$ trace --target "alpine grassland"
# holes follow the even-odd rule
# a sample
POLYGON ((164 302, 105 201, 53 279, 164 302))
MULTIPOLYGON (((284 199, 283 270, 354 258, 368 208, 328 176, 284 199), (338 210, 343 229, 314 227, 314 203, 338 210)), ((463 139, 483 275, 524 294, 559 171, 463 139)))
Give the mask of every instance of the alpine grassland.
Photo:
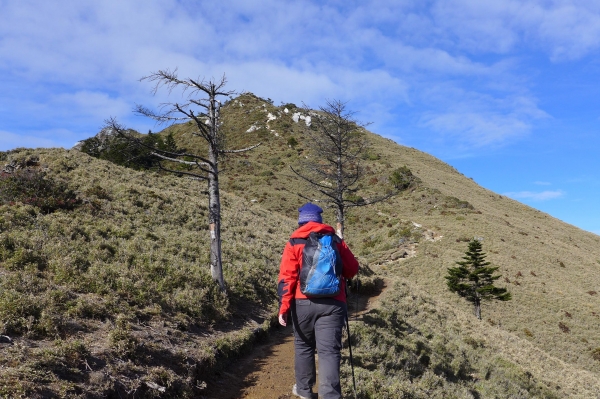
MULTIPOLYGON (((222 128, 229 146, 237 149, 262 141, 254 151, 223 159, 220 179, 222 200, 222 243, 225 292, 210 278, 207 183, 180 175, 119 165, 102 158, 102 142, 95 143, 95 155, 75 149, 18 149, 0 154, 0 252, 0 398, 201 398, 210 376, 251 351, 256 340, 266 340, 276 324, 276 282, 281 251, 297 223, 297 209, 312 192, 290 171, 309 155, 310 112, 291 104, 275 105, 247 92, 222 106, 222 128)), ((362 158, 366 178, 360 182, 361 196, 382 196, 401 186, 402 190, 387 201, 348 210, 344 237, 361 262, 360 284, 354 283, 354 295, 368 296, 387 286, 370 309, 349 315, 358 398, 595 398, 600 396, 600 237, 484 188, 442 161, 369 132, 369 148, 362 158), (484 302, 481 321, 473 313, 473 305, 448 289, 445 277, 462 257, 473 238, 484 244, 486 258, 501 276, 494 284, 511 292, 512 300, 484 302)), ((156 134, 175 142, 177 149, 202 151, 188 124, 177 124, 156 134)), ((342 369, 345 396, 353 397, 348 351, 344 350, 342 369)), ((329 208, 324 212, 324 222, 335 223, 335 212, 329 208)))

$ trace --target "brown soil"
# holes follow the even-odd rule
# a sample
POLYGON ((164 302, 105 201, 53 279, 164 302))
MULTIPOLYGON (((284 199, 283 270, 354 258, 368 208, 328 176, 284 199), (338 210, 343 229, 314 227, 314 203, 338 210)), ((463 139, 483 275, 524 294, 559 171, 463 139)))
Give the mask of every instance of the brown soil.
POLYGON ((208 399, 236 399, 240 398, 253 399, 275 398, 280 399, 292 398, 291 389, 294 383, 294 367, 293 363, 294 353, 292 327, 280 327, 272 332, 270 341, 256 346, 250 355, 240 359, 234 364, 207 382, 207 388, 203 398, 208 399))
MULTIPOLYGON (((202 397, 204 399, 291 399, 296 397, 290 393, 294 382, 294 352, 292 327, 279 327, 272 332, 268 342, 257 345, 249 355, 239 359, 225 370, 207 381, 207 387, 202 397)), ((351 317, 360 316, 369 310, 377 306, 379 297, 386 288, 385 282, 377 288, 377 292, 370 296, 361 295, 357 297, 351 295, 348 300, 351 317), (354 308, 358 302, 358 309, 354 308)))

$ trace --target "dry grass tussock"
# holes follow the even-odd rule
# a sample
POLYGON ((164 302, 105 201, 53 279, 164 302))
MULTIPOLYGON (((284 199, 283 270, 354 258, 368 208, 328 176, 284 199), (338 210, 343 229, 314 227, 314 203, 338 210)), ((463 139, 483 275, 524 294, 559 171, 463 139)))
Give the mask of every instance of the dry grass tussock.
MULTIPOLYGON (((419 187, 405 192, 391 200, 371 207, 355 208, 348 214, 347 241, 364 262, 375 265, 393 261, 388 267, 394 275, 407 276, 429 292, 470 312, 467 304, 447 290, 443 277, 447 269, 463 256, 468 241, 475 237, 481 238, 489 260, 509 282, 500 280, 513 294, 513 300, 506 303, 485 303, 483 309, 484 319, 534 344, 558 359, 596 373, 600 372, 600 364, 591 354, 600 345, 600 337, 596 331, 600 316, 600 296, 592 294, 600 291, 600 237, 564 223, 548 215, 483 188, 448 165, 418 150, 400 146, 382 137, 370 133, 371 150, 362 161, 368 173, 363 185, 366 197, 371 192, 386 192, 391 171, 405 164, 421 181, 419 187), (394 264, 404 251, 410 252, 411 246, 418 246, 416 256, 394 264), (570 328, 567 334, 559 326, 559 322, 570 328)), ((288 172, 289 166, 305 155, 303 130, 310 128, 301 123, 296 123, 282 110, 288 106, 275 107, 251 96, 238 99, 244 106, 231 107, 225 114, 226 121, 236 120, 236 127, 231 128, 235 139, 242 137, 249 142, 256 141, 252 134, 262 137, 265 144, 246 158, 230 160, 231 172, 225 183, 227 190, 250 200, 257 200, 265 209, 293 215, 294 209, 304 201, 296 196, 297 192, 311 193, 288 172), (267 129, 245 134, 246 123, 266 120, 266 113, 279 116, 268 124, 278 135, 267 129), (287 144, 293 137, 297 144, 292 147, 287 144)), ((333 211, 326 210, 325 220, 334 221, 333 211)))
MULTIPOLYGON (((380 306, 361 316, 351 324, 355 371, 359 384, 360 397, 368 397, 373 392, 378 392, 378 398, 441 398, 445 397, 488 398, 494 397, 561 398, 565 397, 590 398, 600 396, 600 384, 595 373, 579 369, 548 354, 529 342, 524 342, 515 335, 500 328, 483 324, 472 316, 434 298, 406 279, 399 278, 385 294, 380 306)), ((342 367, 347 387, 351 387, 351 377, 349 364, 347 356, 342 367)))
MULTIPOLYGON (((24 150, 0 155, 2 163, 35 156, 48 178, 76 193, 78 202, 70 209, 43 210, 37 205, 20 203, 0 206, 0 334, 14 337, 14 344, 0 343, 0 396, 106 397, 113 396, 197 397, 202 394, 203 374, 222 366, 218 359, 233 358, 250 347, 254 336, 269 328, 276 305, 275 282, 281 249, 295 225, 296 209, 305 201, 296 194, 311 192, 288 169, 306 155, 306 122, 292 116, 300 110, 291 104, 278 107, 247 93, 222 109, 229 148, 240 148, 261 140, 264 144, 251 152, 225 159, 222 179, 225 276, 230 295, 221 295, 209 277, 206 203, 203 184, 175 176, 128 170, 71 150, 24 150)), ((370 133, 372 148, 362 161, 367 173, 360 195, 382 194, 389 190, 391 171, 406 165, 421 182, 388 201, 349 211, 346 229, 347 241, 370 276, 362 276, 368 288, 384 278, 390 283, 384 304, 352 323, 360 394, 363 398, 430 397, 598 397, 600 338, 597 332, 600 309, 600 238, 483 188, 448 165, 417 150, 403 147, 370 133), (477 322, 468 303, 447 290, 444 275, 466 251, 468 240, 482 238, 484 252, 503 277, 497 284, 509 288, 513 301, 482 304, 483 322, 477 322)), ((200 151, 186 124, 169 127, 179 147, 200 151)), ((331 208, 324 213, 326 223, 335 220, 331 208)), ((349 366, 344 362, 344 376, 349 379, 349 366)))
POLYGON ((526 206, 483 189, 446 166, 423 154, 414 158, 406 156, 407 160, 423 160, 408 165, 423 181, 423 187, 413 193, 410 198, 380 207, 381 212, 396 212, 401 215, 411 214, 412 219, 425 226, 434 226, 444 238, 436 242, 424 241, 420 247, 420 256, 408 260, 393 271, 395 275, 407 277, 432 294, 461 307, 467 306, 462 300, 448 292, 443 279, 447 269, 465 253, 467 239, 477 237, 483 239, 483 247, 493 265, 500 266, 499 273, 504 276, 500 283, 508 288, 513 295, 513 300, 505 303, 484 304, 483 311, 484 319, 533 343, 553 356, 582 369, 599 372, 600 364, 591 356, 591 352, 600 345, 600 337, 597 333, 599 300, 589 291, 596 291, 600 280, 600 237, 576 228, 526 206), (475 211, 461 213, 456 211, 440 211, 436 207, 442 195, 459 195, 473 205, 475 211), (401 210, 394 205, 406 205, 401 210))
POLYGON ((293 221, 272 215, 255 205, 225 194, 223 236, 224 266, 229 292, 225 297, 212 282, 208 270, 207 203, 198 192, 204 189, 198 182, 125 169, 75 151, 53 150, 25 151, 4 156, 22 159, 37 156, 48 181, 64 181, 78 196, 80 204, 73 209, 42 213, 39 208, 20 204, 0 206, 0 333, 14 338, 14 344, 0 344, 0 397, 48 395, 94 397, 161 394, 172 397, 193 397, 199 392, 206 369, 213 369, 217 358, 226 357, 248 346, 256 335, 269 328, 275 295, 272 279, 278 267, 279 249, 287 240, 279 232, 293 230, 293 221), (165 389, 153 389, 154 384, 165 389))

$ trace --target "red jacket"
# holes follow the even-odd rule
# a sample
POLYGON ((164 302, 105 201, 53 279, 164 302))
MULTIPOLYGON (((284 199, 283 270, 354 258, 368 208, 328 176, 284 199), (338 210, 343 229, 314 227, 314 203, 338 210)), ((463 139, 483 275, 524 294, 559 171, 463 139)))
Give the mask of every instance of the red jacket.
MULTIPOLYGON (((278 292, 280 300, 280 305, 279 314, 288 314, 292 299, 306 299, 307 297, 300 292, 299 274, 302 263, 302 256, 304 244, 300 243, 293 246, 288 240, 283 252, 278 281, 278 292)), ((338 244, 338 250, 342 260, 342 275, 346 279, 342 282, 341 292, 332 298, 346 303, 345 284, 345 280, 353 277, 357 274, 359 266, 358 262, 344 241, 338 244)), ((334 228, 328 225, 315 222, 308 222, 293 232, 290 238, 299 238, 306 239, 311 232, 336 234, 334 228)))

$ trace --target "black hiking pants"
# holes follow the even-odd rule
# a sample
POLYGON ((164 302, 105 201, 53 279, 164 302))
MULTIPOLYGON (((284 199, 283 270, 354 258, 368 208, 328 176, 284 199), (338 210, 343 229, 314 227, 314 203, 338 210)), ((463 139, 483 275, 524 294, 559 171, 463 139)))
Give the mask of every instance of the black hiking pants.
POLYGON ((319 374, 319 385, 318 389, 319 397, 323 399, 341 399, 340 370, 342 339, 342 332, 346 316, 347 308, 345 303, 331 298, 317 298, 315 299, 298 299, 293 302, 291 309, 292 321, 295 339, 295 374, 297 391, 301 396, 311 397, 312 389, 316 381, 315 348, 318 352, 319 374))

